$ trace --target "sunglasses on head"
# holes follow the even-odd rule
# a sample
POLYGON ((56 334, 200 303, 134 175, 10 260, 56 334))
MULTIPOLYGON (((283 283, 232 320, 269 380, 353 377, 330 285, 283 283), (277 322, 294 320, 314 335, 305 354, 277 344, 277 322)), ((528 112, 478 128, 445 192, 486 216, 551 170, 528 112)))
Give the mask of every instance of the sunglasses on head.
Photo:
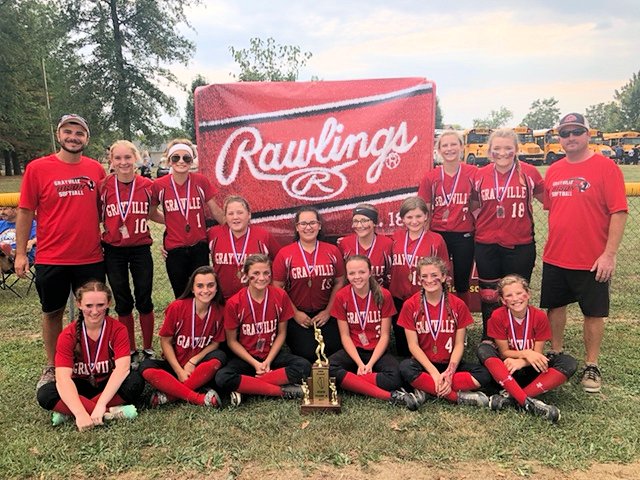
POLYGON ((175 154, 177 155, 172 155, 170 158, 171 163, 177 163, 182 159, 185 163, 189 164, 193 161, 193 157, 189 155, 181 155, 175 154))
POLYGON ((577 129, 569 130, 563 130, 558 133, 561 138, 567 138, 571 135, 576 136, 580 136, 584 134, 587 130, 583 128, 575 128, 577 129))

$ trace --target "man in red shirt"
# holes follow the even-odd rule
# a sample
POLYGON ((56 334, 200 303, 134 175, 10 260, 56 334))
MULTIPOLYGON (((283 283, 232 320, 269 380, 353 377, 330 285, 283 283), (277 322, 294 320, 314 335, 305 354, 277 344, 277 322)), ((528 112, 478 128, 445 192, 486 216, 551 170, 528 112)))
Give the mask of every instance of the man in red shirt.
POLYGON ((59 152, 30 161, 23 177, 16 228, 16 247, 15 272, 23 277, 30 268, 26 250, 32 221, 37 212, 37 236, 39 241, 35 259, 36 285, 43 311, 43 338, 47 359, 47 364, 36 388, 55 379, 54 361, 57 338, 61 331, 64 309, 70 290, 75 290, 90 279, 106 281, 100 237, 98 205, 98 186, 106 174, 100 163, 81 154, 89 141, 90 132, 86 120, 79 115, 64 115, 58 123, 57 138, 60 148, 59 152))
POLYGON ((602 381, 598 360, 604 329, 604 320, 609 314, 609 285, 616 266, 616 254, 623 235, 628 212, 623 175, 619 168, 613 161, 589 150, 589 127, 587 119, 579 113, 569 113, 561 119, 557 128, 561 144, 567 156, 554 164, 546 172, 544 205, 549 212, 549 233, 543 256, 541 306, 547 309, 552 328, 552 349, 556 352, 562 351, 566 317, 566 307, 569 303, 578 302, 584 317, 585 364, 581 382, 586 392, 595 393, 600 392, 602 381))

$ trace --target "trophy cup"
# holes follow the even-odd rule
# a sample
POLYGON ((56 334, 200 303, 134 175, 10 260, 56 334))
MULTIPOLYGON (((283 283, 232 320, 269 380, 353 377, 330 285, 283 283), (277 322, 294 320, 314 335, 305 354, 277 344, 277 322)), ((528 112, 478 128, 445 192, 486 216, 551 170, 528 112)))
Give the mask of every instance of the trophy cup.
POLYGON ((307 380, 302 382, 303 398, 301 406, 301 414, 307 414, 313 412, 325 412, 340 413, 341 407, 337 393, 335 378, 329 376, 329 364, 328 359, 325 353, 325 346, 323 337, 320 329, 314 323, 314 335, 317 343, 316 354, 317 358, 312 366, 311 375, 307 380))

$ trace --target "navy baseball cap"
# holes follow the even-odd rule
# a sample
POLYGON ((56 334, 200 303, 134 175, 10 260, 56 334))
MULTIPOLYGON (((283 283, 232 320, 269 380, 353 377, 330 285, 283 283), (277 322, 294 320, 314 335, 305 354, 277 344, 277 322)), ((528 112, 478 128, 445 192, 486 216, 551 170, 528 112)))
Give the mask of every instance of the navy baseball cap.
POLYGON ((90 135, 90 131, 86 120, 82 117, 76 114, 66 114, 61 117, 58 124, 56 131, 58 131, 63 125, 68 124, 76 124, 81 126, 86 132, 88 137, 90 135))
POLYGON ((569 126, 576 126, 583 127, 588 130, 590 129, 588 121, 582 114, 576 113, 570 113, 561 118, 556 128, 558 130, 564 127, 569 126))

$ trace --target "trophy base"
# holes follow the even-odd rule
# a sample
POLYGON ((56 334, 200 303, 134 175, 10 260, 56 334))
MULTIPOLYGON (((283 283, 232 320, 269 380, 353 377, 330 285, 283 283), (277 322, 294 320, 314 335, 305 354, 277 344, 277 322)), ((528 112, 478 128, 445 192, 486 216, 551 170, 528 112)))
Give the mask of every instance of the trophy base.
POLYGON ((329 402, 325 403, 308 404, 308 405, 302 404, 300 411, 302 415, 306 415, 316 413, 332 413, 336 414, 341 413, 341 405, 338 398, 338 404, 333 404, 329 402))

